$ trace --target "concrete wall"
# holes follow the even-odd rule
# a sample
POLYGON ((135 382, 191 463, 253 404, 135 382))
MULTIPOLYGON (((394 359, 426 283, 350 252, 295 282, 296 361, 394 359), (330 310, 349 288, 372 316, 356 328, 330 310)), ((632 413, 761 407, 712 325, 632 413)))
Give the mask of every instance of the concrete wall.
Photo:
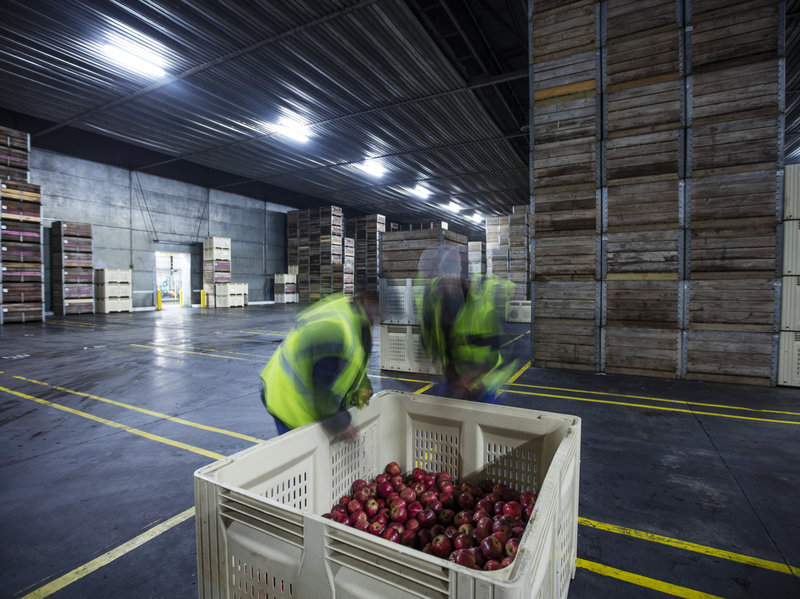
MULTIPOLYGON (((273 274, 285 272, 285 248, 286 212, 291 208, 246 197, 84 160, 33 147, 30 156, 30 182, 41 186, 43 223, 47 229, 53 221, 60 220, 89 223, 93 226, 94 250, 94 268, 133 268, 133 307, 146 307, 155 305, 155 252, 191 253, 192 259, 192 290, 202 288, 202 240, 208 236, 231 237, 232 256, 231 263, 232 282, 249 284, 249 301, 271 300, 273 274)), ((193 293, 192 302, 199 303, 199 293, 193 293)), ((47 274, 46 293, 49 299, 49 274, 47 274)))

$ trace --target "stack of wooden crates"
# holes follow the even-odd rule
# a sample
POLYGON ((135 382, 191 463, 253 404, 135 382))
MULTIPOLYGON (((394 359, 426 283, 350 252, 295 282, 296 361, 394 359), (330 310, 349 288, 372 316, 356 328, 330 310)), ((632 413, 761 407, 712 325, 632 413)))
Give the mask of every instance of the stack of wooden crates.
POLYGON ((384 215, 375 214, 347 219, 347 235, 355 240, 355 265, 354 286, 356 294, 376 300, 378 299, 381 236, 386 232, 386 220, 384 215))
POLYGON ((0 126, 0 180, 6 182, 29 183, 29 167, 30 137, 28 133, 0 126))
POLYGON ((132 269, 113 268, 95 269, 94 288, 96 313, 132 312, 132 269))
POLYGON ((532 7, 531 86, 532 187, 535 210, 534 365, 767 385, 775 383, 777 344, 777 239, 782 120, 781 91, 783 4, 747 0, 738 3, 698 2, 688 12, 682 0, 621 0, 612 3, 536 1, 532 7))
POLYGON ((53 314, 59 315, 95 313, 94 294, 93 244, 91 224, 74 222, 54 221, 51 228, 51 281, 53 314))
POLYGON ((231 239, 226 237, 212 236, 204 239, 203 244, 203 288, 207 307, 216 307, 217 284, 231 282, 231 239))
POLYGON ((345 295, 353 296, 355 292, 355 239, 351 237, 345 237, 343 246, 344 250, 343 259, 343 290, 345 295))
POLYGON ((386 370, 431 374, 441 374, 441 366, 426 355, 421 339, 417 301, 429 280, 417 277, 421 269, 428 273, 435 271, 441 251, 452 250, 460 257, 462 274, 467 272, 467 239, 462 235, 440 227, 388 232, 383 234, 381 256, 380 305, 380 368, 386 370))
POLYGON ((41 196, 39 186, 7 180, 0 183, 0 283, 2 290, 0 297, 0 323, 44 321, 43 287, 44 277, 42 242, 41 207, 41 196))
POLYGON ((274 274, 274 299, 275 303, 298 303, 297 282, 297 274, 274 274))

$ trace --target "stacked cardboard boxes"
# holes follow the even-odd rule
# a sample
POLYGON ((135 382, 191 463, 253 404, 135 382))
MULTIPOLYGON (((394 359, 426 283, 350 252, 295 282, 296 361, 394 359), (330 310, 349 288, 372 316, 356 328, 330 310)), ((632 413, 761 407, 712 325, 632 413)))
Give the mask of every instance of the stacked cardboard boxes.
POLYGON ((205 295, 207 307, 216 307, 216 302, 215 296, 217 283, 231 283, 231 238, 213 236, 204 239, 203 246, 203 288, 205 295))

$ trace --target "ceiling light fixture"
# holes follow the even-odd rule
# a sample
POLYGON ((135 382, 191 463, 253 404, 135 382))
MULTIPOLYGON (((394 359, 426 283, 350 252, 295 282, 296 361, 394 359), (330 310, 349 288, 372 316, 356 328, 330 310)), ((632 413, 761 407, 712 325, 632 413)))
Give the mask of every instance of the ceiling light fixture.
POLYGON ((456 203, 452 201, 447 205, 444 207, 452 212, 456 213, 460 212, 462 208, 456 203))
POLYGON ((386 170, 378 160, 372 159, 368 159, 363 162, 356 164, 357 167, 368 174, 377 178, 379 178, 384 174, 386 170))
POLYGON ((420 185, 416 185, 413 189, 409 189, 410 193, 422 199, 426 199, 430 196, 431 192, 430 190, 420 185))
POLYGON ((310 129, 298 119, 290 117, 282 117, 278 120, 278 124, 274 126, 276 133, 285 137, 304 143, 308 141, 310 137, 310 129))
POLYGON ((470 217, 474 222, 478 223, 482 223, 484 221, 484 217, 481 213, 476 212, 470 217))
POLYGON ((162 77, 167 74, 161 66, 164 62, 163 58, 141 46, 137 46, 126 41, 122 40, 112 44, 104 44, 103 49, 104 54, 112 59, 118 64, 128 69, 153 77, 158 78, 162 77))

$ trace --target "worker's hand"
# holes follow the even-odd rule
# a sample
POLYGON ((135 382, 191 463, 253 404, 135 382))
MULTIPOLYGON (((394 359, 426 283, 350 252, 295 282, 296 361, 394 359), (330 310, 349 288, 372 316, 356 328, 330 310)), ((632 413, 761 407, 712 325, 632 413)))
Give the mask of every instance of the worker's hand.
POLYGON ((358 388, 356 395, 358 408, 362 408, 369 404, 370 399, 373 393, 371 389, 367 388, 358 388))
POLYGON ((333 439, 336 441, 344 440, 352 444, 357 442, 358 436, 358 429, 351 424, 346 430, 333 439))

